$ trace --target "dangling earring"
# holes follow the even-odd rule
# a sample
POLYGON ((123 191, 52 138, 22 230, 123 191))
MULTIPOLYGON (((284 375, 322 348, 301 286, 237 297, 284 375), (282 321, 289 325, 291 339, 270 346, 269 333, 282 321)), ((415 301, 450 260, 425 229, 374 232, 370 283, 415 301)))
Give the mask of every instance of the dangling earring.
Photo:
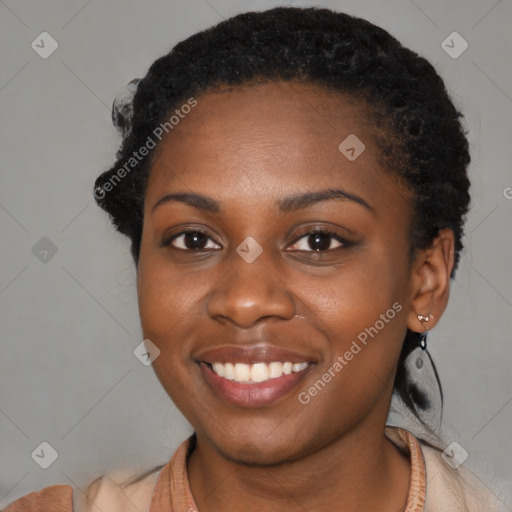
POLYGON ((433 315, 429 313, 427 316, 419 315, 417 315, 418 318, 420 322, 425 323, 425 329, 420 335, 418 339, 418 341, 419 345, 422 350, 426 350, 427 346, 427 332, 429 328, 428 323, 433 317, 433 315))
POLYGON ((424 333, 420 333, 418 340, 419 347, 423 350, 426 350, 427 346, 427 337, 426 332, 422 332, 424 333))
MULTIPOLYGON (((442 410, 443 398, 439 378, 431 356, 428 351, 426 342, 428 330, 432 327, 428 323, 433 319, 433 315, 429 313, 427 316, 417 315, 418 320, 422 323, 423 332, 412 331, 411 341, 414 345, 404 361, 403 365, 405 369, 406 379, 406 385, 412 405, 413 409, 417 414, 422 424, 432 431, 438 431, 442 422, 442 410)), ((419 425, 420 430, 423 425, 419 425)))

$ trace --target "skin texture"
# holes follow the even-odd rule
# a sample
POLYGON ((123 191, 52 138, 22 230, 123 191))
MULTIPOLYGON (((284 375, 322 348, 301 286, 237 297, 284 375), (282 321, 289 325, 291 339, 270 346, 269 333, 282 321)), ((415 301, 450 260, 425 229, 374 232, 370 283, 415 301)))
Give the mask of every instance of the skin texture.
POLYGON ((152 364, 163 387, 196 431, 198 443, 188 465, 190 485, 199 510, 324 510, 342 507, 346 511, 376 510, 397 512, 405 507, 410 474, 409 463, 384 436, 397 362, 407 327, 420 333, 425 327, 416 316, 432 314, 429 329, 438 321, 447 303, 453 256, 453 234, 443 229, 431 248, 409 256, 410 197, 406 188, 379 166, 379 151, 372 140, 372 126, 361 106, 348 97, 307 84, 277 82, 201 94, 193 111, 162 141, 155 156, 146 193, 142 242, 138 270, 139 307, 144 337, 156 344, 162 353, 152 364), (194 356, 205 349, 233 345, 248 345, 264 340, 307 355, 316 364, 299 387, 270 405, 254 409, 233 406, 223 401, 206 383, 194 356), (306 406, 296 396, 317 381, 365 328, 372 326, 396 302, 403 308, 306 406), (276 203, 286 196, 338 188, 362 198, 370 208, 348 199, 326 199, 293 212, 281 213, 276 203), (206 212, 176 200, 153 207, 164 195, 177 192, 201 194, 219 202, 219 212, 206 212), (366 145, 365 151, 352 163, 337 148, 349 134, 355 134, 366 145), (264 252, 251 264, 236 254, 236 247, 249 235, 259 243, 264 252), (208 235, 195 245, 202 250, 186 249, 183 229, 201 228, 208 235), (325 236, 321 252, 307 233, 312 230, 329 229, 350 244, 325 236))

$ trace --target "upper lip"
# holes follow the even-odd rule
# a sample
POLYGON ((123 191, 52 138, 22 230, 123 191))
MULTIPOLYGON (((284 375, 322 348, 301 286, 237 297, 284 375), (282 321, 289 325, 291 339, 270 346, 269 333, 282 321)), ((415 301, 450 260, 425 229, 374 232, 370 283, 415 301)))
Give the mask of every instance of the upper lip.
POLYGON ((306 362, 311 363, 316 361, 310 356, 292 351, 267 343, 260 343, 251 345, 234 345, 211 348, 200 351, 195 355, 194 359, 199 362, 205 362, 211 364, 216 362, 223 363, 238 363, 253 364, 261 362, 267 363, 274 362, 286 362, 297 363, 306 362))

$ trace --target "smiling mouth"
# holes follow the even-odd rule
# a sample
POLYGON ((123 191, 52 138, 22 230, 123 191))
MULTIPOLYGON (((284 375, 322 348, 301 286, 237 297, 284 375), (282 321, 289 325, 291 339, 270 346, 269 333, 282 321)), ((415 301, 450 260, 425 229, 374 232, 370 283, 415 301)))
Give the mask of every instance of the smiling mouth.
POLYGON ((230 404, 238 407, 249 408, 267 407, 286 397, 303 381, 313 368, 314 363, 304 362, 293 363, 289 362, 272 361, 268 363, 258 362, 252 364, 235 362, 222 363, 218 362, 209 363, 201 360, 199 367, 205 381, 218 397, 230 404))
POLYGON ((210 363, 206 363, 213 372, 223 379, 240 383, 261 383, 287 375, 301 372, 311 365, 307 362, 302 362, 298 363, 274 361, 269 363, 262 362, 251 364, 230 362, 224 363, 218 362, 210 363))
POLYGON ((239 340, 239 344, 225 345, 205 348, 194 353, 193 360, 198 364, 203 380, 214 394, 223 401, 238 407, 249 408, 269 407, 280 402, 304 381, 318 363, 318 357, 313 353, 304 353, 294 350, 290 350, 269 342, 262 342, 250 344, 244 344, 239 340))

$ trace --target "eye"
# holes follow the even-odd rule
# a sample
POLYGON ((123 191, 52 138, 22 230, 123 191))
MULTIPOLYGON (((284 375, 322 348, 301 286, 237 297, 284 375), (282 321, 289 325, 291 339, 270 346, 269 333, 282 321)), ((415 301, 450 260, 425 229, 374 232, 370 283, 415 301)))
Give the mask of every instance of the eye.
POLYGON ((327 230, 315 230, 307 233, 296 240, 290 248, 290 250, 312 252, 324 252, 334 250, 349 245, 349 243, 335 233, 327 230))
POLYGON ((193 230, 186 230, 174 235, 169 239, 163 243, 164 247, 170 245, 178 250, 193 251, 209 250, 222 248, 217 244, 206 233, 197 229, 193 230))

